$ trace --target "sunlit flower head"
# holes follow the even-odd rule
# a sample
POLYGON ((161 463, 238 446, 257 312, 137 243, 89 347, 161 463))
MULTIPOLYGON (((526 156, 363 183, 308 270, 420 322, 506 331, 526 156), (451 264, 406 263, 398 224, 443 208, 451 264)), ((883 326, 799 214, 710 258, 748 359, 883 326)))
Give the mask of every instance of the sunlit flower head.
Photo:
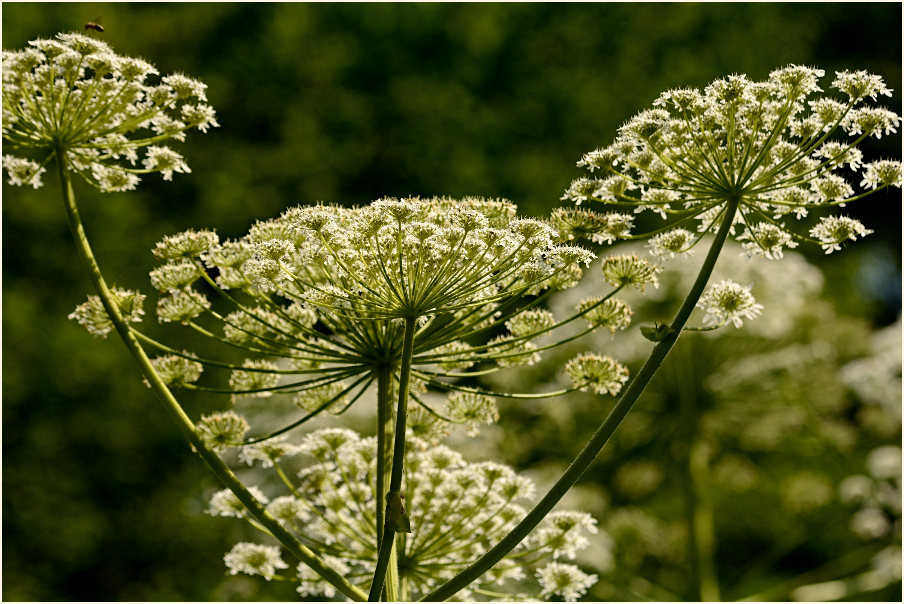
MULTIPOLYGON (((663 92, 650 108, 625 123, 613 144, 586 154, 577 164, 588 169, 592 176, 575 180, 563 197, 579 205, 594 201, 620 213, 629 229, 637 213, 652 212, 666 220, 675 229, 656 228, 657 236, 650 240, 651 253, 665 259, 686 252, 707 232, 715 232, 724 218, 729 202, 737 203, 732 234, 744 243, 747 254, 781 259, 783 250, 803 242, 818 243, 829 253, 871 231, 851 218, 830 217, 808 232, 793 225, 794 220, 802 220, 812 211, 842 206, 880 189, 901 186, 901 162, 897 160, 864 161, 858 146, 864 139, 896 133, 901 117, 887 109, 871 104, 878 96, 891 96, 881 77, 863 72, 837 72, 831 85, 836 95, 824 95, 819 83, 825 72, 815 68, 792 65, 773 71, 765 81, 755 82, 740 74, 714 81, 704 89, 679 89, 663 92), (852 183, 859 181, 862 191, 856 192, 852 183)), ((582 226, 614 221, 612 213, 593 218, 580 211, 580 225, 574 229, 575 237, 594 230, 582 226)), ((647 235, 629 235, 626 228, 618 237, 639 238, 647 235)))
POLYGON ((633 311, 623 300, 612 298, 604 300, 598 297, 583 298, 576 308, 579 312, 589 309, 584 318, 594 330, 600 327, 608 328, 612 334, 618 329, 626 329, 631 323, 633 311))
MULTIPOLYGON (((398 371, 406 322, 415 324, 411 375, 424 390, 411 385, 412 402, 448 424, 461 425, 471 434, 499 416, 491 396, 462 388, 448 396, 445 409, 434 408, 421 396, 428 386, 441 391, 456 390, 455 379, 487 374, 509 366, 537 363, 545 349, 557 346, 564 339, 553 333, 561 325, 583 315, 591 323, 584 333, 601 326, 616 330, 630 323, 630 308, 603 295, 582 304, 570 318, 560 320, 539 306, 550 293, 575 286, 595 254, 562 239, 547 221, 518 217, 516 205, 502 199, 466 198, 382 199, 366 206, 353 208, 322 205, 291 208, 275 219, 255 223, 240 239, 223 241, 211 230, 192 230, 166 237, 152 250, 162 264, 150 272, 151 284, 158 290, 157 317, 160 322, 184 324, 221 343, 247 351, 248 357, 241 365, 210 361, 212 366, 230 369, 228 387, 233 401, 285 393, 302 413, 300 423, 322 412, 341 413, 372 385, 381 367, 398 371), (213 290, 217 297, 210 300, 203 290, 213 290)), ((610 259, 606 273, 614 286, 655 284, 659 267, 639 258, 610 259)), ((435 435, 444 432, 431 423, 435 435)))
POLYGON ((203 365, 184 356, 176 355, 164 355, 151 360, 151 362, 157 374, 164 383, 182 385, 189 384, 197 381, 200 377, 203 370, 203 365))
POLYGON ((175 173, 191 172, 182 156, 162 143, 172 140, 183 141, 188 130, 194 128, 203 132, 218 125, 214 111, 207 103, 204 84, 181 74, 158 77, 158 71, 145 60, 116 55, 107 44, 95 38, 77 33, 60 33, 53 39, 31 40, 28 48, 18 51, 3 51, 3 105, 2 132, 9 148, 36 156, 37 161, 5 154, 3 161, 12 185, 39 187, 46 165, 55 154, 67 167, 104 192, 134 190, 143 174, 159 172, 166 181, 175 173))
MULTIPOLYGON (((211 497, 207 513, 213 516, 231 517, 235 517, 239 518, 248 517, 249 513, 247 509, 244 505, 232 491, 228 489, 224 489, 216 492, 211 497)), ((249 486, 248 490, 257 500, 263 504, 267 504, 269 500, 259 488, 255 486, 249 486)))
POLYGON ((548 565, 536 573, 537 578, 541 585, 541 594, 545 596, 559 596, 564 600, 570 602, 575 601, 583 595, 589 587, 596 583, 599 576, 585 573, 576 566, 571 564, 564 564, 555 562, 548 565))

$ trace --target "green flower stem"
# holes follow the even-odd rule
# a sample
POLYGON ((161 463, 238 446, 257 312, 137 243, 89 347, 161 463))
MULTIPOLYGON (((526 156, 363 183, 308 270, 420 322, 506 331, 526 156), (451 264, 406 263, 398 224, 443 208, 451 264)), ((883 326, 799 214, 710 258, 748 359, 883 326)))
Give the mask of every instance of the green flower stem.
MULTIPOLYGON (((376 523, 377 545, 378 552, 383 539, 383 528, 385 521, 385 517, 383 504, 386 500, 387 484, 390 472, 391 451, 389 444, 392 431, 392 394, 394 378, 392 364, 387 364, 377 369, 378 394, 377 461, 376 484, 376 523)), ((385 596, 387 601, 398 601, 398 568, 396 551, 394 546, 387 571, 386 592, 385 596)))
MULTIPOLYGON (((405 448, 406 426, 409 384, 413 354, 414 333, 417 321, 416 317, 405 317, 402 354, 400 361, 399 376, 399 392, 394 437, 393 455, 388 493, 401 492, 405 448)), ((370 601, 378 601, 386 575, 394 542, 396 527, 392 526, 387 512, 383 528, 383 537, 381 541, 376 568, 368 599, 370 601)), ((385 505, 382 501, 377 505, 385 505)))
POLYGON ((594 460, 652 378, 674 345, 704 290, 730 230, 740 202, 740 197, 733 196, 728 199, 723 220, 700 270, 696 280, 670 326, 670 334, 655 346, 649 358, 624 392, 610 413, 581 452, 544 497, 506 537, 474 563, 442 586, 425 596, 421 601, 439 601, 446 600, 489 570, 524 539, 542 520, 575 483, 594 460))
POLYGON ((63 198, 71 230, 80 255, 88 270, 89 276, 114 326, 129 352, 137 363, 141 372, 179 429, 190 442, 195 450, 226 487, 230 489, 258 521, 295 556, 314 570, 337 589, 355 601, 363 601, 367 598, 362 591, 350 583, 341 575, 327 566, 308 548, 302 544, 271 515, 264 508, 222 460, 202 442, 196 433, 193 424, 178 402, 160 378, 135 337, 124 322, 112 295, 103 277, 92 251, 77 209, 72 182, 67 168, 64 149, 58 149, 56 153, 63 198))

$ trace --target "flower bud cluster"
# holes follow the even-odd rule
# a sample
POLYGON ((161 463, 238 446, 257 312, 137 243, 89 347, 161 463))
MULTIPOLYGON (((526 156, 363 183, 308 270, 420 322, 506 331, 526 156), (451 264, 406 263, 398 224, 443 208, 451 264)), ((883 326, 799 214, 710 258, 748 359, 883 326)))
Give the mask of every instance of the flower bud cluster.
POLYGON ((173 355, 165 355, 151 360, 151 362, 157 374, 165 384, 183 385, 195 382, 199 379, 203 370, 203 365, 196 361, 190 359, 185 356, 173 355))

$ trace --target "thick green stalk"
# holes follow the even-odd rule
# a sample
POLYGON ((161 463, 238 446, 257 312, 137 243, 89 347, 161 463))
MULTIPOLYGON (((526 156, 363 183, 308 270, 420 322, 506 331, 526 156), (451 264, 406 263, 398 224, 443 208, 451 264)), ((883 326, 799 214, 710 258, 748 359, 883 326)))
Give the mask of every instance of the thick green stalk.
MULTIPOLYGON (((417 320, 415 317, 406 317, 405 323, 402 354, 399 367, 399 388, 398 403, 394 435, 394 443, 390 482, 387 493, 400 493, 403 474, 409 384, 413 354, 413 343, 417 320)), ((372 601, 378 601, 386 575, 395 538, 395 528, 391 523, 387 508, 387 512, 383 528, 383 535, 380 546, 376 568, 368 599, 372 601)))
POLYGON ((441 601, 447 599, 468 585, 490 569, 523 540, 542 520, 575 483, 594 460, 650 381, 674 345, 704 290, 732 225, 740 200, 733 196, 728 201, 723 220, 700 270, 696 280, 670 326, 670 333, 655 346, 650 356, 619 399, 615 406, 584 448, 549 491, 516 527, 503 539, 474 563, 442 586, 425 596, 421 601, 441 601))
POLYGON ((218 456, 205 445, 195 432, 194 425, 181 406, 155 371, 149 359, 133 334, 123 320, 112 294, 103 277, 92 251, 77 209, 71 178, 65 163, 65 150, 59 149, 56 154, 64 204, 77 248, 101 301, 124 344, 137 363, 142 374, 181 432, 189 441, 195 450, 226 487, 230 489, 256 519, 296 557, 314 570, 339 591, 356 601, 365 601, 365 594, 338 573, 324 564, 311 550, 301 543, 278 522, 261 504, 218 456))
MULTIPOLYGON (((383 536, 382 529, 385 521, 384 504, 386 500, 387 488, 391 464, 391 449, 389 444, 393 429, 392 416, 392 397, 394 374, 392 365, 387 364, 377 369, 378 393, 377 460, 376 491, 375 503, 376 507, 376 520, 377 550, 379 551, 383 536)), ((394 546, 388 565, 387 574, 385 600, 390 601, 398 601, 399 597, 398 582, 398 565, 394 546)))

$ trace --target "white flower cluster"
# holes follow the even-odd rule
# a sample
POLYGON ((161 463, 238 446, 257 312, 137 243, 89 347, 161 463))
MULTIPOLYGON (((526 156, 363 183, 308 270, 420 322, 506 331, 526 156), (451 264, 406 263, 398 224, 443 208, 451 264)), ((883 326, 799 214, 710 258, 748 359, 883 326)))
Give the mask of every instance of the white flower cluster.
POLYGON ((742 286, 730 280, 723 280, 710 286, 696 305, 705 311, 704 323, 708 325, 723 325, 730 321, 739 329, 743 324, 742 318, 754 319, 761 313, 763 306, 756 303, 755 299, 751 292, 752 286, 742 286))
POLYGON ((182 156, 162 143, 168 140, 183 141, 187 130, 195 128, 203 132, 218 125, 214 110, 206 104, 205 85, 182 74, 167 75, 154 84, 148 80, 159 74, 153 65, 141 59, 118 56, 103 41, 77 33, 60 33, 55 39, 32 40, 26 50, 2 52, 3 103, 2 134, 12 149, 41 154, 41 163, 7 154, 2 159, 12 185, 40 187, 44 167, 53 156, 103 191, 135 190, 142 174, 158 172, 168 181, 174 173, 191 172, 182 156))
MULTIPOLYGON (((99 296, 89 295, 86 302, 77 306, 68 318, 76 321, 94 336, 105 337, 115 328, 99 296)), ((141 322, 144 314, 143 303, 146 297, 137 291, 114 287, 110 290, 125 324, 141 322)))
POLYGON ((250 427, 247 421, 239 415, 230 411, 204 416, 195 428, 198 435, 205 444, 214 451, 219 451, 227 447, 234 446, 241 444, 250 427))
POLYGON ((289 567, 281 558, 278 547, 243 542, 235 545, 232 550, 224 556, 224 562, 232 575, 242 573, 261 576, 270 581, 275 575, 277 570, 289 567))
MULTIPOLYGON (((857 145, 867 137, 896 133, 901 117, 886 108, 864 104, 865 100, 891 94, 881 77, 863 72, 838 72, 832 84, 844 97, 818 96, 823 70, 792 64, 772 72, 767 80, 757 83, 740 74, 713 82, 703 90, 681 89, 666 91, 653 104, 654 108, 641 112, 625 124, 613 144, 587 154, 577 163, 599 176, 575 180, 563 197, 579 205, 590 200, 611 208, 654 212, 677 228, 656 229, 660 234, 650 240, 651 253, 665 259, 689 252, 703 234, 717 230, 729 199, 739 203, 735 236, 744 243, 748 254, 781 259, 783 250, 804 241, 819 243, 827 253, 838 250, 843 243, 871 232, 853 218, 827 217, 806 236, 795 232, 788 218, 802 219, 813 209, 839 206, 886 187, 901 187, 901 161, 883 160, 865 163, 857 145), (863 192, 857 194, 842 174, 846 171, 861 171, 863 192), (684 227, 696 220, 696 234, 684 227)), ((594 218, 581 210, 576 214, 561 213, 560 221, 574 223, 573 234, 606 239, 628 236, 633 220, 632 214, 608 214, 594 218)))
MULTIPOLYGON (((491 462, 466 463, 460 454, 444 446, 427 447, 427 443, 412 436, 406 455, 406 474, 404 492, 412 530, 399 544, 399 571, 412 600, 423 596, 467 566, 468 562, 485 553, 526 514, 521 502, 533 497, 534 484, 503 465, 491 462)), ((375 507, 376 438, 363 438, 347 429, 323 429, 307 435, 299 448, 316 462, 302 470, 292 493, 269 501, 257 490, 252 491, 289 530, 296 530, 301 541, 329 545, 330 554, 324 558, 356 585, 366 589, 377 557, 375 507)), ((583 573, 577 566, 560 562, 563 557, 570 560, 589 543, 586 535, 597 533, 596 521, 585 513, 563 511, 551 513, 515 550, 458 596, 467 599, 472 594, 504 600, 529 597, 520 590, 529 589, 530 577, 536 577, 538 590, 544 596, 558 595, 573 601, 585 593, 598 577, 583 573)), ((277 549, 248 543, 236 546, 225 559, 231 572, 258 574, 270 580, 281 566, 277 549)), ((333 597, 333 588, 302 563, 295 577, 300 595, 333 597)), ((219 492, 211 502, 210 513, 222 516, 242 516, 227 493, 219 492)))
POLYGON ((177 384, 182 385, 196 382, 200 377, 203 370, 203 365, 196 361, 192 360, 186 356, 172 355, 165 355, 151 360, 151 363, 158 375, 165 384, 177 384))
POLYGON ((276 290, 287 290, 309 300, 312 288, 326 295, 322 302, 314 295, 312 303, 363 318, 403 318, 478 308, 522 292, 562 287, 582 273, 577 265, 588 262, 593 256, 588 250, 552 243, 558 232, 543 221, 515 217, 516 206, 505 201, 477 199, 459 201, 444 199, 382 199, 366 207, 349 210, 322 207, 293 209, 285 215, 286 224, 295 228, 282 255, 258 259, 249 268, 276 290), (300 259, 317 262, 325 280, 303 279, 290 269, 300 259), (280 264, 273 278, 267 277, 266 261, 280 264), (330 283, 340 291, 324 290, 322 283, 330 283))
POLYGON ((619 392, 628 379, 628 370, 610 357, 589 353, 585 353, 577 356, 566 365, 565 371, 572 381, 575 388, 585 391, 589 389, 598 394, 602 395, 606 394, 615 395, 619 392))
MULTIPOLYGON (((545 221, 517 217, 517 206, 505 200, 476 198, 382 199, 364 207, 309 206, 289 209, 276 219, 256 223, 242 239, 223 241, 211 230, 192 230, 164 238, 152 251, 163 263, 149 273, 153 286, 162 293, 156 309, 159 321, 184 323, 255 356, 232 370, 229 386, 235 397, 265 397, 277 391, 293 394, 296 405, 311 415, 324 411, 339 412, 357 399, 356 392, 370 385, 376 367, 396 364, 401 357, 404 319, 417 319, 411 374, 423 386, 448 389, 442 378, 459 378, 538 361, 543 350, 559 345, 552 333, 560 324, 551 313, 538 307, 546 292, 573 287, 595 255, 571 243, 557 243, 558 232, 545 221), (209 286, 237 309, 220 315, 198 287, 198 281, 209 286), (542 336, 546 345, 534 344, 542 336)), ((469 433, 497 418, 495 403, 483 394, 458 392, 448 398, 444 419, 467 426, 469 433)), ((630 308, 600 296, 576 310, 590 321, 587 333, 596 327, 623 328, 630 322, 630 308)), ((641 259, 610 260, 613 284, 655 285, 659 268, 641 259)))

